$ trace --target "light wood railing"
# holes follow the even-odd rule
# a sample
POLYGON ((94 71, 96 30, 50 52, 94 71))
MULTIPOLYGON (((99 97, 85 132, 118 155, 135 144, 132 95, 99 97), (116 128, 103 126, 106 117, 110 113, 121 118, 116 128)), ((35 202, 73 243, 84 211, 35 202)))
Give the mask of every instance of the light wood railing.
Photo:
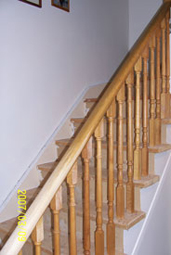
MULTIPOLYGON (((161 143, 161 118, 168 118, 170 115, 170 88, 169 81, 170 77, 169 38, 169 26, 170 2, 166 2, 161 7, 133 47, 124 60, 111 80, 97 103, 80 130, 39 193, 31 205, 26 214, 27 220, 27 238, 31 235, 35 248, 35 255, 41 254, 41 243, 44 237, 43 230, 43 215, 49 204, 52 211, 54 224, 53 233, 54 254, 60 255, 60 236, 59 213, 62 208, 62 190, 61 185, 66 180, 69 192, 69 227, 70 231, 69 254, 73 255, 77 254, 76 222, 75 186, 77 183, 77 161, 80 154, 84 162, 83 181, 83 195, 84 199, 83 204, 83 239, 84 255, 90 255, 90 197, 89 162, 93 155, 93 136, 96 149, 96 219, 95 242, 95 254, 104 255, 104 237, 102 208, 103 204, 102 197, 102 140, 105 136, 104 129, 105 117, 107 120, 107 135, 108 167, 106 175, 108 176, 108 220, 106 228, 107 236, 107 246, 108 254, 115 254, 115 235, 114 212, 114 146, 114 119, 117 118, 117 176, 116 199, 116 216, 119 220, 124 218, 125 208, 130 213, 134 212, 134 180, 139 180, 143 176, 148 176, 148 145, 153 146, 161 143), (127 172, 126 197, 125 199, 123 173, 123 160, 124 142, 126 143, 127 149, 127 172), (127 132, 126 141, 124 140, 123 127, 125 116, 126 118, 127 132), (143 99, 141 108, 141 94, 143 99), (148 97, 149 99, 149 113, 148 110, 148 97)), ((2 255, 13 255, 22 254, 22 248, 25 242, 18 241, 18 234, 19 228, 18 225, 5 244, 0 253, 2 255)))

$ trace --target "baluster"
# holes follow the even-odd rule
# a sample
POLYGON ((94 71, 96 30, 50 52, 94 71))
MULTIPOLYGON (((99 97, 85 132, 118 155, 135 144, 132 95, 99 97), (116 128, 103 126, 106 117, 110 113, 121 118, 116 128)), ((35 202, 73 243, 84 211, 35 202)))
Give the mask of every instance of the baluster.
POLYGON ((155 144, 155 68, 154 64, 155 52, 155 36, 153 36, 150 42, 150 46, 149 44, 150 50, 150 115, 149 126, 150 124, 149 133, 149 144, 150 146, 154 146, 155 144))
POLYGON ((134 76, 132 71, 128 76, 126 80, 127 88, 127 131, 127 155, 128 173, 128 181, 126 185, 126 208, 128 212, 133 213, 134 211, 134 192, 133 173, 133 131, 132 106, 132 90, 134 83, 134 76))
POLYGON ((134 70, 135 68, 136 78, 136 91, 135 108, 135 142, 134 159, 134 178, 135 180, 139 180, 141 177, 140 172, 141 174, 141 158, 140 141, 140 77, 142 69, 142 61, 141 56, 135 65, 134 70))
POLYGON ((160 68, 160 41, 161 33, 160 28, 157 32, 157 37, 156 54, 156 135, 155 133, 156 139, 155 143, 157 144, 161 144, 161 85, 160 68))
POLYGON ((147 80, 148 74, 148 66, 147 64, 149 56, 149 50, 147 46, 144 51, 142 56, 143 60, 143 132, 142 141, 143 145, 142 150, 142 176, 147 176, 148 174, 148 148, 147 144, 148 138, 148 84, 147 80))
POLYGON ((50 204, 50 207, 52 211, 53 215, 53 247, 54 255, 60 255, 60 232, 59 217, 59 213, 62 208, 62 186, 61 186, 56 193, 52 200, 50 204))
POLYGON ((71 169, 68 175, 67 176, 67 182, 69 190, 69 232, 70 234, 69 239, 69 243, 70 255, 76 255, 77 253, 76 233, 76 216, 75 205, 76 207, 75 200, 75 186, 77 182, 77 162, 76 162, 71 169))
POLYGON ((167 103, 167 95, 166 78, 166 38, 165 34, 166 30, 166 22, 165 18, 164 18, 161 24, 162 34, 162 85, 161 102, 161 117, 162 119, 167 117, 167 106, 168 108, 167 103))
POLYGON ((44 232, 43 221, 43 217, 41 217, 35 227, 31 235, 31 238, 34 244, 35 251, 35 255, 40 255, 41 253, 41 242, 43 241, 44 237, 44 232))
POLYGON ((171 117, 170 116, 170 33, 169 24, 170 14, 170 10, 166 15, 166 39, 167 45, 166 62, 166 67, 167 65, 166 74, 166 79, 167 95, 167 118, 171 117))
POLYGON ((22 255, 23 254, 22 251, 22 249, 18 254, 18 255, 22 255))
POLYGON ((107 112, 108 126, 108 222, 106 227, 107 237, 107 251, 109 255, 114 255, 115 253, 115 227, 113 219, 114 217, 114 204, 113 199, 114 201, 114 149, 113 145, 114 139, 114 127, 115 107, 115 101, 113 101, 107 112))
POLYGON ((102 255, 104 255, 104 232, 102 228, 103 219, 102 218, 102 153, 101 142, 104 135, 104 121, 103 118, 97 127, 94 134, 96 139, 96 172, 96 207, 97 213, 96 222, 97 226, 95 232, 95 254, 102 255))
POLYGON ((125 98, 125 84, 123 84, 117 95, 118 109, 118 138, 117 155, 117 159, 118 177, 118 184, 116 190, 116 215, 118 219, 122 219, 124 216, 124 196, 123 177, 123 105, 125 98))
POLYGON ((84 254, 86 255, 90 255, 90 188, 89 169, 89 162, 92 156, 92 138, 90 138, 90 139, 84 148, 82 152, 82 156, 84 163, 83 185, 83 240, 84 254))

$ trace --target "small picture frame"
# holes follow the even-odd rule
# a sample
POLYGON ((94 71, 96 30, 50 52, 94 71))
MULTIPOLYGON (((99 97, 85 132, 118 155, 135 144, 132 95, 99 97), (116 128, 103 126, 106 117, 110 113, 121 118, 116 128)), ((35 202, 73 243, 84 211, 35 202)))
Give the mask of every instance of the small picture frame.
POLYGON ((65 11, 69 12, 70 10, 70 0, 51 0, 52 6, 54 6, 65 11))
POLYGON ((19 1, 30 4, 37 7, 41 8, 42 6, 42 0, 19 0, 19 1))

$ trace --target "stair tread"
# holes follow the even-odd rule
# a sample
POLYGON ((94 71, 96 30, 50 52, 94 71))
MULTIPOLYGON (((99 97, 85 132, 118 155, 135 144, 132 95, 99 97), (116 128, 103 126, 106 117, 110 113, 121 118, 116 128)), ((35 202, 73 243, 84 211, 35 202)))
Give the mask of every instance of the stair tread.
POLYGON ((40 164, 37 166, 39 170, 47 171, 54 170, 58 162, 56 161, 52 161, 54 162, 51 162, 40 164))
POLYGON ((98 100, 98 98, 87 98, 83 101, 86 103, 87 102, 97 102, 98 100))
MULTIPOLYGON (((71 118, 70 121, 72 122, 81 123, 86 120, 87 117, 85 117, 87 116, 78 118, 74 117, 76 118, 71 118)), ((165 124, 171 124, 171 118, 167 118, 165 119, 161 119, 162 123, 165 124)), ((127 118, 123 117, 123 122, 126 122, 127 118)), ((115 117, 114 120, 115 122, 117 119, 117 117, 115 117)), ((134 119, 136 118, 132 117, 133 120, 136 120, 134 119)), ((141 116, 140 119, 142 120, 141 116)), ((150 119, 149 117, 148 119, 150 119)))
MULTIPOLYGON (((77 124, 82 124, 86 121, 87 117, 83 117, 85 118, 71 118, 70 121, 71 122, 74 124, 74 123, 77 124)), ((127 119, 128 118, 123 118, 123 123, 126 123, 127 119)), ((114 123, 118 122, 117 121, 117 118, 114 118, 114 123)), ((132 118, 133 120, 135 119, 133 118, 132 118)))
POLYGON ((72 142, 73 138, 66 138, 64 139, 60 139, 55 141, 56 145, 68 145, 72 142))
MULTIPOLYGON (((72 118, 69 120, 73 123, 80 123, 80 124, 84 121, 85 121, 87 117, 83 117, 85 118, 72 118)), ((162 124, 171 124, 171 118, 164 118, 166 119, 161 119, 162 124)), ((125 123, 127 119, 128 118, 123 118, 123 122, 125 123)), ((115 123, 117 120, 117 118, 114 118, 115 123)), ((132 117, 133 120, 136 118, 132 117)))
MULTIPOLYGON (((152 153, 158 153, 166 151, 171 149, 171 144, 158 144, 160 145, 148 146, 148 151, 152 153)), ((102 148, 107 148, 107 142, 103 140, 102 143, 102 148)), ((127 149, 127 145, 125 141, 123 144, 123 150, 126 150, 127 149)), ((115 143, 114 141, 114 149, 116 149, 117 145, 116 141, 115 143)), ((142 144, 140 144, 140 149, 142 148, 142 144)), ((133 146, 135 147, 135 143, 133 146)))
POLYGON ((165 124, 171 124, 171 118, 165 118, 167 119, 162 119, 162 123, 165 124))
MULTIPOLYGON (((158 153, 166 151, 171 149, 171 144, 159 144, 161 145, 149 146, 148 147, 149 152, 156 153, 158 153)), ((64 146, 69 146, 69 145, 73 140, 73 138, 67 138, 69 139, 65 138, 67 139, 61 139, 56 141, 56 145, 61 146, 62 144, 62 146, 66 145, 64 146)), ((107 142, 103 140, 102 141, 102 148, 107 148, 107 142)), ((126 142, 124 142, 123 145, 123 150, 126 150, 127 148, 126 142)), ((116 149, 117 145, 116 141, 115 143, 114 141, 114 149, 116 149)), ((142 145, 139 146, 142 147, 142 145)), ((94 142, 93 143, 94 145, 94 142)))
POLYGON ((148 147, 149 151, 149 152, 158 153, 166 151, 171 150, 171 144, 160 144, 162 145, 157 145, 150 147, 151 146, 148 147))
MULTIPOLYGON (((155 183, 158 182, 160 177, 158 175, 154 175, 150 174, 147 176, 142 176, 140 180, 134 180, 135 187, 136 186, 143 188, 150 186, 155 183)), ((38 169, 43 170, 41 171, 46 171, 50 172, 54 170, 57 164, 57 163, 55 160, 54 162, 50 162, 39 165, 38 164, 38 169)), ((102 179, 105 181, 107 181, 107 170, 104 168, 102 168, 102 179)), ((95 168, 92 166, 90 166, 90 176, 91 178, 95 178, 95 168)), ((127 171, 123 171, 123 175, 124 183, 128 182, 127 181, 127 171)), ((117 180, 117 170, 114 170, 115 178, 115 183, 117 180)), ((81 178, 82 174, 82 171, 79 171, 78 169, 78 174, 81 178)), ((80 165, 78 165, 79 169, 81 168, 82 170, 82 166, 80 165)))
POLYGON ((159 181, 160 177, 161 176, 156 175, 153 175, 149 174, 148 176, 141 176, 141 179, 139 180, 134 180, 134 185, 136 186, 140 186, 138 187, 142 188, 148 187, 155 183, 159 181))
POLYGON ((77 123, 82 123, 86 118, 87 117, 83 118, 71 118, 70 120, 73 124, 74 122, 77 123))
MULTIPOLYGON (((98 100, 98 98, 87 98, 83 101, 86 103, 93 102, 97 102, 98 100)), ((143 96, 141 94, 140 96, 140 100, 143 100, 143 96)), ((132 94, 132 100, 136 99, 135 98, 132 94)), ((150 96, 148 96, 148 100, 150 100, 150 96)), ((125 102, 126 102, 126 101, 125 100, 125 102)))
MULTIPOLYGON (((135 211, 134 213, 130 213, 125 210, 123 219, 117 219, 116 216, 116 208, 114 208, 115 213, 114 214, 114 218, 115 226, 127 230, 143 219, 145 218, 145 212, 141 211, 135 211)), ((94 221, 96 221, 96 208, 95 201, 91 200, 90 201, 90 219, 94 221)), ((105 223, 106 224, 108 220, 108 210, 107 203, 103 203, 102 207, 103 217, 103 223, 105 223)), ((78 204, 78 206, 76 203, 76 215, 82 217, 83 215, 83 209, 82 205, 78 204)), ((68 212, 68 208, 66 204, 64 204, 62 210, 67 213, 68 212)))

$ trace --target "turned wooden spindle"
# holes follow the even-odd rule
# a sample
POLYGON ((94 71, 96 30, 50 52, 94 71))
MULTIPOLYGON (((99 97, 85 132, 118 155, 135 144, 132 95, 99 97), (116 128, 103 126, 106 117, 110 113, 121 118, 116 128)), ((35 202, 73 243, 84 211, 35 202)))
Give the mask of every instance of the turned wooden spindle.
POLYGON ((169 27, 170 13, 170 9, 169 11, 166 15, 166 41, 167 45, 166 52, 166 79, 167 95, 167 118, 171 117, 170 116, 170 31, 169 27))
POLYGON ((154 146, 155 144, 155 36, 153 36, 150 42, 150 46, 149 44, 150 50, 150 112, 149 129, 149 144, 150 146, 154 146))
POLYGON ((140 57, 134 67, 136 76, 136 83, 135 90, 136 88, 135 110, 135 141, 134 158, 134 178, 135 180, 139 180, 141 177, 141 157, 140 140, 140 79, 142 68, 142 58, 140 57))
POLYGON ((84 255, 90 255, 90 214, 90 185, 89 166, 89 162, 92 157, 92 136, 84 148, 82 152, 82 156, 84 164, 83 181, 83 241, 84 255))
POLYGON ((124 196, 123 177, 123 105, 125 98, 125 84, 123 84, 117 95, 118 109, 118 137, 117 156, 117 173, 118 179, 117 177, 118 182, 116 190, 116 215, 118 219, 122 219, 124 216, 124 196))
POLYGON ((59 213, 62 208, 62 186, 61 186, 56 193, 52 200, 50 204, 50 207, 52 211, 53 217, 53 231, 52 229, 53 237, 53 254, 56 255, 60 255, 60 232, 59 217, 59 213))
POLYGON ((167 118, 167 106, 168 108, 167 101, 167 94, 166 77, 166 19, 164 18, 161 23, 162 40, 162 85, 161 102, 161 118, 167 118))
POLYGON ((106 235, 107 241, 107 253, 110 255, 114 255, 115 253, 115 225, 113 220, 114 216, 114 148, 113 144, 114 140, 114 126, 115 108, 115 99, 110 106, 107 112, 108 128, 108 132, 107 137, 108 135, 108 159, 107 157, 108 163, 107 161, 108 165, 108 222, 106 227, 107 237, 106 235))
POLYGON ((133 124, 132 101, 132 90, 134 83, 134 74, 132 71, 128 76, 126 80, 127 90, 127 165, 128 165, 127 169, 128 180, 126 186, 126 208, 128 212, 133 213, 134 211, 134 192, 133 173, 133 124))
POLYGON ((69 190, 69 245, 70 255, 75 255, 77 254, 77 250, 76 233, 76 214, 75 205, 76 207, 75 198, 75 186, 77 182, 77 162, 75 162, 75 163, 72 167, 68 175, 67 176, 67 182, 69 190))
POLYGON ((43 221, 43 217, 41 217, 35 227, 31 235, 31 238, 34 244, 35 253, 33 254, 37 255, 41 255, 41 244, 44 238, 44 230, 43 221))
POLYGON ((142 176, 147 176, 148 174, 148 148, 147 144, 148 140, 148 83, 147 79, 148 75, 148 63, 149 53, 149 49, 150 48, 146 47, 142 55, 143 61, 143 102, 142 100, 143 116, 142 121, 143 127, 142 146, 142 176))
POLYGON ((156 125, 155 144, 161 144, 161 85, 160 68, 160 46, 161 30, 159 29, 156 36, 157 37, 156 54, 156 123, 155 123, 156 125))
POLYGON ((100 123, 98 125, 96 129, 94 134, 96 141, 96 209, 97 211, 96 222, 95 239, 95 254, 102 255, 104 255, 104 232, 102 228, 103 219, 102 216, 102 149, 101 145, 102 139, 104 135, 104 120, 102 119, 100 123))

